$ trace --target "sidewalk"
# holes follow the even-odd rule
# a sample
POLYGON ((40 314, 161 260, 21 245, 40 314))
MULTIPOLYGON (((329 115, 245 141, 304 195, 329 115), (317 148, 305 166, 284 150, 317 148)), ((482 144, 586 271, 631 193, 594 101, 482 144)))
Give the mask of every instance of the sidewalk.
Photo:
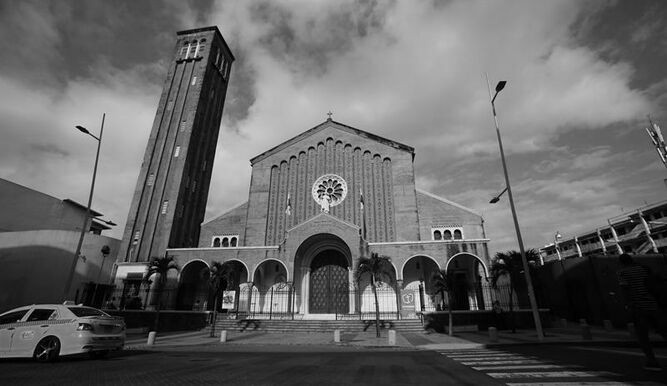
POLYGON ((139 349, 182 346, 223 345, 227 346, 252 345, 257 346, 261 345, 304 346, 327 345, 338 346, 387 348, 413 348, 414 346, 404 337, 400 333, 396 333, 396 345, 389 345, 388 338, 388 331, 382 330, 380 339, 376 337, 375 331, 358 332, 341 332, 341 343, 334 342, 334 331, 318 333, 270 333, 258 331, 254 332, 242 332, 228 331, 226 343, 220 343, 220 331, 216 331, 216 336, 212 338, 208 329, 192 332, 158 334, 154 346, 147 346, 147 334, 129 336, 126 340, 126 349, 139 349))
MULTIPOLYGON (((607 331, 601 328, 591 327, 591 339, 583 339, 580 325, 566 328, 550 328, 545 330, 544 340, 539 342, 535 330, 519 330, 515 333, 508 331, 498 331, 498 341, 491 342, 487 331, 470 332, 459 332, 452 336, 445 334, 421 332, 416 333, 396 332, 396 345, 388 345, 388 331, 383 330, 379 339, 374 331, 356 332, 341 332, 341 343, 334 343, 334 331, 315 333, 269 333, 260 331, 248 332, 227 331, 227 342, 220 344, 220 331, 216 331, 216 337, 210 337, 208 328, 193 332, 167 333, 159 334, 153 347, 146 344, 148 334, 129 334, 126 343, 126 349, 145 349, 166 347, 199 346, 205 345, 214 346, 316 346, 370 348, 411 349, 468 349, 523 344, 553 344, 606 345, 611 344, 636 345, 636 341, 627 330, 617 330, 607 331)), ((662 346, 662 338, 652 334, 651 339, 658 346, 662 346)))

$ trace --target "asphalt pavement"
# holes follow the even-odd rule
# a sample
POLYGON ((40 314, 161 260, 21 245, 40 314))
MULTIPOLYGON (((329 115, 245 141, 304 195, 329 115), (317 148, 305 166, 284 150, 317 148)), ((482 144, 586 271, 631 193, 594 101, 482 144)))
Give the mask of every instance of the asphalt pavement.
MULTIPOLYGON (((373 330, 360 333, 342 331, 340 342, 334 342, 334 331, 311 333, 227 332, 227 342, 221 342, 219 333, 210 338, 208 330, 159 334, 154 345, 147 346, 145 334, 128 336, 126 350, 114 353, 107 360, 90 360, 83 356, 64 358, 53 364, 38 364, 28 360, 0 360, 0 385, 117 385, 121 384, 144 385, 200 384, 251 385, 313 384, 324 385, 346 384, 421 385, 441 384, 462 385, 633 385, 667 385, 667 372, 652 372, 642 369, 643 355, 627 331, 593 329, 590 335, 582 335, 578 326, 560 329, 548 329, 545 339, 540 342, 534 331, 522 330, 516 332, 502 331, 493 342, 485 332, 458 333, 454 336, 434 333, 397 333, 395 344, 390 344, 387 330, 377 339, 373 330)), ((659 344, 656 353, 661 364, 667 368, 667 346, 659 344)))

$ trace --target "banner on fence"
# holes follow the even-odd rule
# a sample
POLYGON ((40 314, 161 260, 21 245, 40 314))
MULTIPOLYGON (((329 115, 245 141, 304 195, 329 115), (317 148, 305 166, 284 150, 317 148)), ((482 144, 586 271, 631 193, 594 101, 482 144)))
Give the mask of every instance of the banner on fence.
POLYGON ((416 291, 409 289, 401 290, 401 313, 403 317, 414 317, 415 315, 417 298, 418 294, 416 291))
POLYGON ((231 310, 235 308, 236 291, 223 291, 222 304, 222 309, 226 309, 231 310))

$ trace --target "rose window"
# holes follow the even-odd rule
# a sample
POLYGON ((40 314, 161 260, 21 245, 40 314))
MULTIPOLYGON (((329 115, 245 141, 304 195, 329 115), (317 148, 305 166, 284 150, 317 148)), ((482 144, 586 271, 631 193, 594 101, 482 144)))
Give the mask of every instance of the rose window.
POLYGON ((312 190, 312 194, 313 198, 318 204, 322 205, 323 200, 328 200, 331 207, 338 205, 344 200, 347 194, 347 184, 343 178, 334 174, 328 174, 322 176, 315 181, 312 190))

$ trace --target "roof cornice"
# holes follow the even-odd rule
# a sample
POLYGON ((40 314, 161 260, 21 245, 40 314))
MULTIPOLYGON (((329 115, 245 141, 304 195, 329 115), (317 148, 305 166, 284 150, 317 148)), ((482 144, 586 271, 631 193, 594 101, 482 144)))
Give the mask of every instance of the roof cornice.
POLYGON ((278 145, 250 159, 251 165, 263 160, 272 155, 328 127, 332 127, 358 135, 384 144, 397 149, 411 153, 414 160, 414 148, 410 146, 364 131, 335 121, 330 119, 328 119, 322 123, 285 141, 278 145))

